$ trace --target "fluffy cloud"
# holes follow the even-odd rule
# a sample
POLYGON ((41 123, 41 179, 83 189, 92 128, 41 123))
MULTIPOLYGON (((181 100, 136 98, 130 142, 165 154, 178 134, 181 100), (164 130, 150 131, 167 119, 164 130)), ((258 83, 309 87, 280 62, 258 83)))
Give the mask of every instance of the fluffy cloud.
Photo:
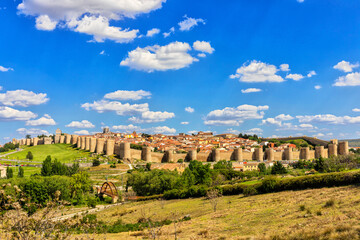
POLYGON ((310 122, 318 123, 337 124, 356 124, 360 123, 360 116, 355 117, 345 116, 337 116, 330 114, 325 114, 321 115, 312 115, 300 116, 296 116, 300 123, 312 123, 310 122))
POLYGON ((251 128, 253 129, 245 130, 244 133, 247 134, 253 135, 256 134, 260 134, 264 131, 262 129, 258 128, 251 128))
POLYGON ((175 116, 175 114, 170 112, 166 112, 156 111, 158 112, 150 111, 145 111, 147 112, 142 112, 140 116, 138 117, 133 117, 129 118, 129 120, 135 123, 149 123, 162 122, 168 119, 176 117, 175 116))
POLYGON ((247 89, 242 89, 241 92, 246 94, 247 93, 251 93, 260 92, 263 90, 256 88, 249 88, 247 89))
POLYGON ((152 28, 154 29, 148 30, 146 35, 147 37, 151 37, 155 35, 160 33, 160 29, 156 28, 152 28))
POLYGON ((311 78, 313 76, 317 75, 315 71, 313 70, 311 71, 307 74, 308 79, 309 78, 311 78))
POLYGON ((59 26, 63 27, 66 26, 75 31, 90 34, 94 36, 94 40, 100 42, 109 39, 119 42, 127 42, 136 37, 138 30, 122 30, 118 27, 109 26, 109 20, 119 20, 125 17, 133 18, 137 15, 159 9, 166 0, 127 0, 117 1, 109 0, 105 1, 97 0, 84 0, 80 1, 74 0, 70 0, 65 2, 60 0, 23 0, 18 6, 18 10, 25 15, 36 16, 36 27, 41 30, 52 30, 59 26))
POLYGON ((44 103, 46 103, 49 99, 45 93, 41 93, 37 94, 31 91, 21 90, 16 90, 14 91, 9 91, 0 94, 0 104, 10 106, 18 106, 27 107, 31 105, 38 105, 44 103))
POLYGON ((205 52, 211 54, 213 53, 215 49, 211 47, 210 43, 205 41, 195 41, 193 44, 193 48, 198 51, 205 52))
POLYGON ((87 120, 83 120, 81 121, 73 121, 67 125, 66 126, 66 127, 77 128, 93 128, 96 126, 94 125, 89 121, 87 120))
POLYGON ((38 30, 51 31, 55 29, 57 24, 57 21, 54 21, 50 19, 48 15, 42 15, 36 18, 36 27, 38 30))
POLYGON ((0 72, 14 71, 13 70, 13 68, 9 68, 11 67, 7 68, 2 66, 0 66, 0 72))
POLYGON ((230 78, 235 79, 233 78, 238 78, 240 82, 283 82, 284 80, 281 76, 277 75, 278 69, 273 65, 254 60, 249 63, 250 64, 244 63, 243 66, 237 69, 235 74, 231 75, 230 78))
POLYGON ((322 87, 320 85, 316 85, 313 87, 317 90, 321 89, 322 87))
POLYGON ((139 126, 136 126, 131 124, 129 125, 121 125, 113 126, 112 128, 121 132, 129 133, 134 131, 147 133, 158 134, 172 134, 176 133, 176 129, 165 126, 160 126, 156 127, 146 128, 144 129, 139 126))
POLYGON ((290 115, 282 114, 279 115, 274 118, 281 121, 287 121, 292 120, 295 118, 290 115))
POLYGON ((334 86, 342 87, 345 86, 360 86, 360 73, 358 72, 353 72, 355 73, 350 73, 345 76, 342 76, 337 79, 333 85, 334 86))
POLYGON ((80 131, 76 131, 73 133, 80 135, 90 135, 89 131, 87 130, 78 130, 80 131))
POLYGON ((197 59, 191 56, 188 52, 191 48, 188 43, 177 42, 173 42, 169 44, 164 46, 160 46, 156 45, 143 48, 138 47, 134 50, 129 52, 127 58, 120 63, 121 66, 127 66, 133 69, 149 72, 158 71, 175 70, 183 68, 188 66, 199 59, 197 59))
POLYGON ((276 129, 276 131, 310 131, 310 132, 315 130, 318 128, 310 124, 306 124, 294 125, 291 123, 283 123, 281 127, 281 128, 276 129))
POLYGON ((209 113, 206 117, 204 123, 206 125, 233 126, 237 126, 245 120, 252 119, 262 119, 265 113, 264 114, 263 110, 267 110, 270 108, 267 106, 261 106, 245 105, 241 105, 235 108, 231 107, 227 107, 223 109, 219 110, 214 110, 209 113))
POLYGON ((193 108, 189 106, 190 107, 186 107, 185 110, 186 112, 193 113, 195 111, 194 108, 193 108))
POLYGON ((115 130, 120 130, 118 131, 128 133, 132 132, 137 131, 142 131, 141 127, 132 125, 132 124, 128 125, 121 125, 113 126, 112 128, 115 130))
POLYGON ((281 126, 282 126, 282 121, 289 121, 295 118, 290 115, 281 114, 279 115, 274 118, 269 118, 262 120, 262 124, 264 124, 262 125, 267 124, 281 126))
POLYGON ((300 74, 288 74, 286 77, 287 79, 291 79, 295 81, 298 81, 304 78, 304 76, 300 74))
POLYGON ((93 36, 93 41, 98 42, 102 42, 106 39, 112 40, 118 43, 126 43, 131 41, 137 37, 138 30, 130 30, 126 29, 124 30, 119 27, 109 26, 109 20, 101 16, 85 16, 80 20, 73 20, 68 23, 68 27, 72 29, 73 31, 88 34, 93 36))
POLYGON ((290 71, 289 66, 289 64, 281 64, 280 66, 280 70, 283 71, 290 71))
POLYGON ((182 125, 188 125, 190 123, 188 122, 181 122, 182 125))
POLYGON ((145 132, 151 133, 154 134, 174 134, 176 133, 176 129, 165 126, 157 126, 159 127, 154 127, 146 129, 145 128, 145 132))
POLYGON ((32 120, 28 120, 26 123, 27 126, 51 126, 56 125, 56 122, 52 119, 50 115, 46 114, 44 116, 38 119, 32 120))
POLYGON ((1 106, 0 107, 0 121, 26 121, 33 118, 36 118, 37 116, 36 114, 30 111, 20 111, 9 107, 1 106))
POLYGON ((151 93, 147 91, 141 90, 135 91, 117 90, 117 91, 109 93, 104 96, 105 99, 118 100, 139 100, 147 98, 147 99, 151 97, 151 93))
POLYGON ((274 119, 276 118, 266 118, 268 119, 263 119, 262 121, 262 125, 268 125, 268 124, 270 125, 274 125, 281 126, 282 124, 283 123, 279 120, 274 119))
POLYGON ((360 109, 359 108, 355 108, 351 110, 354 112, 360 112, 360 109))
POLYGON ((180 31, 188 31, 192 29, 192 28, 196 26, 200 23, 205 24, 205 22, 204 20, 200 18, 196 19, 195 18, 187 17, 185 14, 184 18, 186 18, 182 21, 178 23, 180 31))
POLYGON ((358 68, 360 66, 359 63, 352 64, 349 62, 343 60, 343 61, 340 62, 336 64, 333 68, 347 73, 350 72, 352 72, 354 68, 358 68))
POLYGON ((116 112, 117 115, 122 115, 120 116, 129 115, 134 115, 139 114, 143 112, 149 111, 149 108, 147 103, 141 104, 131 104, 127 103, 123 104, 121 102, 115 101, 99 100, 101 101, 95 101, 92 103, 85 103, 81 105, 81 107, 88 111, 92 110, 96 111, 100 113, 112 111, 116 112))
POLYGON ((173 27, 169 29, 169 32, 164 32, 163 34, 164 38, 166 38, 170 36, 171 34, 175 32, 175 28, 173 27))
POLYGON ((16 130, 19 134, 24 135, 29 135, 34 136, 41 135, 45 134, 43 135, 49 135, 49 132, 45 130, 33 128, 29 129, 24 128, 20 128, 16 130))

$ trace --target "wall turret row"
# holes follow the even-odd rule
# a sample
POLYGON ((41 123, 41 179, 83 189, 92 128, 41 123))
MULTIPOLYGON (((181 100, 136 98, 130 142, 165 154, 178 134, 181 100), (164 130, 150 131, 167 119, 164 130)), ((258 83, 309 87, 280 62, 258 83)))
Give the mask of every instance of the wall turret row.
MULTIPOLYGON (((130 143, 125 143, 115 144, 115 139, 109 139, 89 137, 66 134, 64 135, 60 135, 57 140, 55 135, 54 142, 70 144, 75 145, 77 148, 99 154, 112 155, 118 155, 121 159, 125 159, 129 160, 134 159, 140 159, 149 162, 175 162, 181 159, 188 161, 194 160, 216 162, 223 160, 248 161, 254 160, 261 162, 265 160, 269 161, 288 160, 308 160, 321 157, 326 158, 331 156, 344 155, 349 154, 348 145, 348 141, 340 142, 332 140, 327 149, 323 146, 316 146, 314 150, 312 150, 308 147, 303 147, 298 151, 292 149, 294 148, 287 148, 283 151, 275 151, 271 148, 267 148, 264 153, 263 148, 254 148, 252 152, 246 151, 240 148, 234 149, 234 151, 222 152, 218 149, 214 149, 209 153, 199 153, 195 150, 191 150, 186 154, 178 154, 171 150, 169 150, 164 153, 152 152, 150 147, 145 146, 140 150, 130 149, 130 143)), ((41 138, 36 137, 31 139, 13 139, 11 143, 22 145, 34 146, 42 144, 53 144, 53 139, 49 137, 41 138)))

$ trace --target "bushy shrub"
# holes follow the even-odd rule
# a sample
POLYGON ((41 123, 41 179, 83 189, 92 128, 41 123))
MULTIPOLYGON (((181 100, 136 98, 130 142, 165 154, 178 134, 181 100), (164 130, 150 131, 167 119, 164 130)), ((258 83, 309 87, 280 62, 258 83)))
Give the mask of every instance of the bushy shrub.
POLYGON ((256 195, 258 193, 256 188, 253 186, 247 186, 249 187, 245 187, 243 191, 244 196, 249 196, 256 195))
POLYGON ((98 159, 94 159, 92 165, 94 167, 101 165, 100 164, 100 160, 98 159))

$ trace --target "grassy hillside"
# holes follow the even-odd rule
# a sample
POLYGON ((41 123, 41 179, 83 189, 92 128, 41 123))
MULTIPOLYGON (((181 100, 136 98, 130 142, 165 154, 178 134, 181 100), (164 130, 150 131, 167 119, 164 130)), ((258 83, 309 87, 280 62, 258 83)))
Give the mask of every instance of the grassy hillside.
POLYGON ((23 151, 14 153, 7 156, 4 158, 11 159, 17 159, 21 160, 26 158, 28 151, 31 151, 34 157, 33 161, 36 162, 41 162, 47 157, 45 156, 51 155, 52 159, 57 159, 62 162, 71 162, 76 159, 81 158, 88 157, 90 156, 90 152, 85 151, 81 150, 77 150, 66 144, 54 144, 50 145, 40 145, 36 146, 26 147, 23 151))
MULTIPOLYGON (((359 239, 360 207, 360 188, 356 186, 345 187, 327 188, 298 191, 291 191, 246 197, 241 195, 222 197, 218 204, 218 209, 215 213, 209 201, 203 198, 180 200, 139 202, 121 205, 107 209, 97 213, 97 218, 107 223, 113 223, 120 220, 124 223, 137 223, 144 215, 158 221, 166 219, 174 220, 175 216, 179 218, 189 214, 192 220, 183 222, 177 226, 178 239, 359 239)), ((106 239, 142 239, 148 235, 147 230, 140 232, 130 232, 114 234, 106 234, 106 239)), ((161 227, 161 234, 159 239, 174 239, 174 225, 169 225, 161 227)))

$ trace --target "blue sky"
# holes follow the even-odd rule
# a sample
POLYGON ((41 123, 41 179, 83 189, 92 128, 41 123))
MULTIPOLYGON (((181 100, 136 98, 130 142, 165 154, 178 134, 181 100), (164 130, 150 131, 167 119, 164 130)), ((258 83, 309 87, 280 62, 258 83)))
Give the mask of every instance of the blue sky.
POLYGON ((359 65, 360 57, 360 2, 353 0, 314 1, 278 0, 191 1, 157 0, 137 1, 95 0, 72 1, 36 0, 8 1, 0 0, 0 87, 0 141, 4 142, 13 137, 21 138, 28 133, 34 136, 41 133, 53 133, 57 127, 68 133, 89 133, 100 131, 102 126, 109 126, 114 131, 124 132, 136 130, 142 132, 171 134, 198 131, 255 133, 262 136, 282 136, 309 135, 325 139, 336 138, 360 138, 360 69, 359 65))

